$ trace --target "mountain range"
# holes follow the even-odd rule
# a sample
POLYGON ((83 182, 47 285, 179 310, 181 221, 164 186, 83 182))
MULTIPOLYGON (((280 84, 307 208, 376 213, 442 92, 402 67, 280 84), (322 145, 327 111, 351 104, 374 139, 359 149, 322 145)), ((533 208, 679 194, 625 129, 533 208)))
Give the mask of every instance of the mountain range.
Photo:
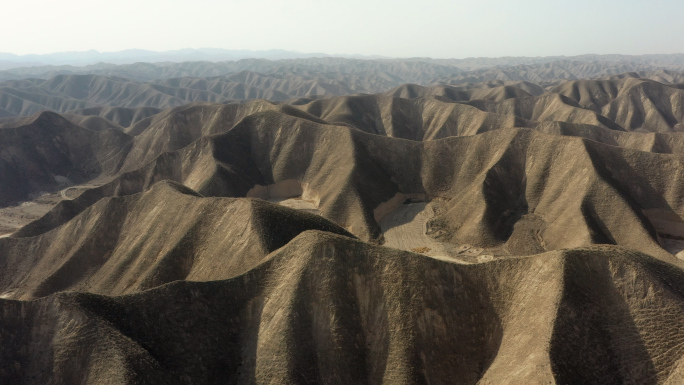
POLYGON ((66 74, 3 81, 0 92, 0 240, 0 382, 36 384, 53 383, 293 383, 462 383, 466 384, 579 383, 680 384, 684 379, 684 110, 683 73, 625 60, 623 68, 587 62, 519 63, 507 68, 460 70, 439 61, 322 59, 265 61, 219 63, 145 64, 106 67, 130 73, 66 74), (213 73, 231 67, 235 73, 213 73))
POLYGON ((160 52, 140 49, 133 49, 111 52, 101 52, 94 50, 75 52, 60 52, 45 54, 31 54, 19 55, 8 53, 0 53, 0 69, 7 69, 23 67, 52 65, 59 66, 69 65, 74 66, 82 66, 100 63, 125 64, 140 62, 184 62, 193 60, 212 61, 222 61, 255 58, 275 60, 282 59, 321 57, 379 58, 379 56, 347 55, 330 55, 322 53, 302 53, 277 49, 256 51, 252 50, 235 50, 208 48, 183 49, 160 52))
MULTIPOLYGON (((0 52, 0 69, 7 69, 37 66, 86 66, 99 63, 128 64, 143 62, 152 63, 171 62, 206 61, 215 62, 248 59, 267 59, 272 60, 335 57, 357 59, 392 59, 374 55, 310 53, 295 52, 280 49, 262 50, 236 50, 212 48, 186 49, 166 51, 153 51, 141 49, 130 49, 121 51, 105 52, 94 50, 71 52, 59 52, 43 54, 28 54, 20 55, 0 52)), ((665 67, 681 67, 684 63, 684 54, 650 54, 646 55, 587 54, 572 56, 514 57, 472 57, 460 59, 436 59, 419 57, 404 59, 406 60, 434 62, 467 70, 501 66, 529 65, 549 63, 559 61, 596 62, 607 62, 665 67)))

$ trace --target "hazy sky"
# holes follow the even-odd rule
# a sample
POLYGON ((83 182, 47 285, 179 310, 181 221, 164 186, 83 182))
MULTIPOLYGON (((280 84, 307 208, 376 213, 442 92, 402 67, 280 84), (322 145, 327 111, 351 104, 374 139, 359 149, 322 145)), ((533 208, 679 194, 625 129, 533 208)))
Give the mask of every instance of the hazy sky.
POLYGON ((3 3, 3 19, 0 25, 0 51, 19 54, 85 50, 112 51, 135 48, 159 51, 187 48, 214 48, 259 50, 276 49, 334 54, 373 54, 396 57, 428 56, 438 58, 459 58, 477 56, 533 56, 619 53, 623 54, 684 53, 684 0, 489 0, 466 1, 448 0, 315 0, 122 0, 114 1, 88 0, 13 0, 3 3))

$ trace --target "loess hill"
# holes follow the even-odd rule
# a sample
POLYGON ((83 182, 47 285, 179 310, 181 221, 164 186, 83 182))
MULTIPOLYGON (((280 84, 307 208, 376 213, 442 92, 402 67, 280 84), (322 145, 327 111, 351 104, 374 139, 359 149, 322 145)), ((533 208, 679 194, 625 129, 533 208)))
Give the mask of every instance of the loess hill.
MULTIPOLYGON (((256 61, 234 73, 182 73, 203 70, 192 64, 144 67, 149 72, 170 71, 155 79, 115 74, 71 74, 8 80, 0 88, 0 208, 0 266, 0 383, 177 384, 200 383, 359 383, 568 384, 591 383, 678 384, 684 382, 684 132, 684 77, 675 71, 648 67, 643 63, 558 62, 457 70, 448 62, 359 61, 352 66, 342 59, 256 61)), ((128 72, 142 66, 107 67, 128 72)))

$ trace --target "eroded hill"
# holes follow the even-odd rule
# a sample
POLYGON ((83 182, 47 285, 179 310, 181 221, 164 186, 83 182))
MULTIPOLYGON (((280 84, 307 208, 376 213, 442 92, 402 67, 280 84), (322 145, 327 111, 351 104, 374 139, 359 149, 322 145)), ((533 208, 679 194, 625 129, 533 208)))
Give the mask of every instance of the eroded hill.
MULTIPOLYGON (((674 73, 660 72, 657 79, 638 73, 541 85, 524 79, 497 79, 453 85, 406 84, 395 87, 378 76, 383 92, 357 95, 354 87, 334 89, 327 97, 311 97, 319 85, 290 80, 243 72, 230 78, 173 78, 151 83, 91 75, 15 81, 12 86, 86 103, 68 113, 38 112, 29 117, 12 116, 0 119, 0 217, 3 221, 0 249, 0 382, 42 383, 465 383, 469 384, 536 383, 681 383, 684 340, 679 323, 684 311, 684 149, 682 87, 674 73), (228 101, 236 90, 229 80, 283 95, 282 100, 228 101)), ((561 68, 547 65, 549 77, 562 76, 561 68)), ((257 91, 239 98, 271 98, 257 91)), ((400 70, 419 74, 418 64, 400 70)))

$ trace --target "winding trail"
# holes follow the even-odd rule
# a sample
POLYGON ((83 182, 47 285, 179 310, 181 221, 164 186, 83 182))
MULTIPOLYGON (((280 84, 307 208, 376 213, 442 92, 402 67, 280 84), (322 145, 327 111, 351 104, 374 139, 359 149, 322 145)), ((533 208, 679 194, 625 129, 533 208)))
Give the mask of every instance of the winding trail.
POLYGON ((60 191, 60 195, 63 200, 72 200, 76 198, 77 197, 72 198, 68 196, 67 192, 72 189, 88 189, 95 188, 100 186, 100 184, 91 184, 89 185, 82 185, 70 186, 60 191))

